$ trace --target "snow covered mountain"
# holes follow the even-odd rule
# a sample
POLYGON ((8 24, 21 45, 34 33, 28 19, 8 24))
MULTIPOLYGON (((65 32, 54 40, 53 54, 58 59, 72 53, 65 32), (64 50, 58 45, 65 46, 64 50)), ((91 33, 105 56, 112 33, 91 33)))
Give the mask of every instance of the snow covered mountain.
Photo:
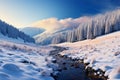
POLYGON ((110 33, 112 33, 112 32, 120 30, 120 9, 115 9, 117 10, 107 12, 103 14, 95 15, 97 16, 86 17, 82 17, 74 19, 70 18, 61 20, 57 20, 56 18, 52 18, 45 20, 39 21, 33 24, 33 26, 45 28, 47 30, 41 34, 39 34, 35 36, 34 37, 34 38, 36 42, 37 43, 42 44, 44 45, 53 43, 53 44, 65 42, 72 42, 79 41, 83 40, 96 38, 96 37, 110 33))
POLYGON ((42 28, 30 27, 26 27, 19 30, 21 31, 28 35, 32 37, 36 35, 40 34, 46 30, 42 28))
POLYGON ((44 32, 35 36, 34 37, 34 38, 36 42, 36 43, 43 44, 50 44, 54 36, 58 33, 70 30, 72 30, 78 27, 78 25, 82 22, 84 22, 88 20, 90 18, 88 17, 82 17, 80 18, 74 19, 70 18, 64 19, 59 20, 55 18, 51 18, 43 20, 36 22, 31 25, 32 26, 39 28, 43 28, 46 30, 44 32))
POLYGON ((34 42, 34 39, 20 31, 11 25, 8 24, 0 20, 0 36, 3 40, 3 37, 8 39, 8 38, 12 39, 10 38, 17 40, 21 40, 25 42, 34 42))
POLYGON ((89 20, 85 22, 80 24, 78 28, 73 30, 59 33, 53 37, 52 42, 50 43, 55 43, 68 42, 72 42, 84 40, 89 39, 93 39, 99 36, 103 35, 117 31, 119 31, 120 29, 120 9, 118 9, 116 10, 102 14, 96 15, 97 16, 92 16, 89 20))

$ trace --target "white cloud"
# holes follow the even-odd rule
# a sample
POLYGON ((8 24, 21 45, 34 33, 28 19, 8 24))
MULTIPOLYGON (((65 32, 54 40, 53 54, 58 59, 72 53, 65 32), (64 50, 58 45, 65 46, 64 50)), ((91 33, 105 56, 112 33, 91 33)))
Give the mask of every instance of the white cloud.
POLYGON ((40 27, 45 29, 49 31, 50 30, 54 30, 59 28, 64 27, 59 21, 57 18, 50 18, 42 20, 36 22, 31 25, 34 27, 40 27))
POLYGON ((41 20, 33 23, 32 26, 33 27, 38 27, 46 29, 48 31, 49 31, 53 30, 51 31, 56 30, 69 27, 73 27, 78 24, 82 22, 84 22, 90 19, 88 18, 90 17, 81 17, 79 18, 74 19, 72 18, 68 18, 59 20, 56 18, 50 18, 41 20))

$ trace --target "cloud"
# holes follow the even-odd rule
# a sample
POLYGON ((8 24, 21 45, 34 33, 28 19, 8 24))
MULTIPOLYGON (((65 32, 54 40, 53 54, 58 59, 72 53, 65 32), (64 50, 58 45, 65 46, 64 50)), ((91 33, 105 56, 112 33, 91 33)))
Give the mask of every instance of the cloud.
POLYGON ((49 18, 47 19, 41 20, 33 23, 32 26, 34 27, 38 27, 43 28, 49 31, 52 30, 54 30, 62 27, 63 25, 59 23, 58 19, 56 18, 49 18))
POLYGON ((58 20, 57 18, 51 18, 45 19, 32 23, 32 25, 30 26, 34 27, 43 28, 47 30, 47 31, 51 31, 60 29, 64 28, 73 27, 74 29, 75 25, 78 25, 79 23, 84 22, 90 19, 88 18, 90 17, 81 17, 79 18, 75 18, 77 19, 70 18, 62 19, 58 20))

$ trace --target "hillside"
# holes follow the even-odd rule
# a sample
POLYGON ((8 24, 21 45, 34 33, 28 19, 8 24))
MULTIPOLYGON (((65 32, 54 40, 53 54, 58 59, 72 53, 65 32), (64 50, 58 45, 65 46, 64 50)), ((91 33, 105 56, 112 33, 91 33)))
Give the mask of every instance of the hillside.
MULTIPOLYGON (((107 80, 118 80, 120 79, 119 75, 120 77, 120 31, 117 32, 103 36, 97 38, 92 40, 88 39, 90 40, 81 41, 73 43, 65 43, 59 44, 56 46, 67 47, 70 49, 64 51, 59 54, 64 55, 65 55, 69 57, 72 57, 72 59, 83 59, 84 61, 84 63, 89 63, 86 68, 88 67, 92 67, 93 69, 97 71, 97 70, 102 69, 100 70, 105 71, 105 76, 108 76, 109 79, 107 80)), ((102 74, 98 72, 97 74, 96 73, 93 74, 96 74, 103 76, 102 75, 102 74)))
POLYGON ((69 42, 73 42, 89 39, 93 39, 99 36, 111 33, 117 31, 119 31, 120 29, 120 9, 118 9, 113 11, 112 11, 104 13, 105 14, 101 14, 94 16, 92 16, 89 20, 85 22, 80 24, 78 28, 73 30, 59 33, 55 35, 51 42, 52 43, 56 43, 69 42))
POLYGON ((19 30, 32 37, 34 37, 36 35, 37 35, 42 33, 46 30, 42 28, 30 27, 26 27, 19 30))
POLYGON ((44 32, 39 34, 38 34, 35 33, 38 31, 34 32, 32 31, 35 29, 32 30, 28 29, 27 28, 25 32, 24 29, 23 28, 23 32, 24 32, 27 34, 32 34, 30 33, 35 34, 37 35, 34 35, 33 38, 35 39, 36 43, 43 44, 50 44, 52 39, 53 39, 54 35, 56 35, 58 33, 70 30, 74 30, 72 29, 77 28, 80 23, 80 22, 84 22, 90 18, 87 17, 79 17, 81 18, 74 19, 70 18, 64 19, 60 19, 60 20, 56 18, 50 18, 38 21, 35 22, 29 25, 30 26, 33 28, 39 29, 44 29, 44 32))
POLYGON ((52 49, 52 47, 42 47, 35 45, 23 44, 11 42, 3 40, 0 39, 0 80, 55 80, 49 75, 52 73, 52 69, 47 66, 48 64, 50 64, 45 61, 48 55, 47 55, 52 49))
POLYGON ((3 37, 6 38, 4 37, 8 38, 12 38, 17 40, 21 40, 20 39, 24 41, 25 42, 33 42, 34 44, 34 39, 20 31, 16 28, 11 25, 8 24, 0 20, 0 34, 3 39, 3 37))
POLYGON ((34 37, 34 38, 36 42, 36 43, 44 45, 49 44, 54 44, 66 42, 73 42, 89 39, 93 39, 99 36, 111 33, 117 31, 119 31, 120 29, 120 9, 115 9, 117 10, 110 11, 102 14, 94 15, 96 16, 86 17, 82 17, 74 19, 69 18, 67 19, 59 20, 52 18, 54 19, 49 19, 34 23, 33 25, 37 27, 41 26, 45 27, 46 31, 41 34, 39 34, 35 36, 34 37))

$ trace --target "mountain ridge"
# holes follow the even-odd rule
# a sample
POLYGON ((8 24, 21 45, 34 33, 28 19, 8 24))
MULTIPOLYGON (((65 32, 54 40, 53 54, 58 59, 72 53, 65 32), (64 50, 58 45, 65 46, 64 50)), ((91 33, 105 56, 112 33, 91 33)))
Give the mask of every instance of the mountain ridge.
POLYGON ((26 28, 21 28, 20 31, 21 31, 28 35, 32 37, 38 34, 40 34, 44 32, 46 30, 42 28, 32 27, 24 27, 26 28))
POLYGON ((40 21, 34 22, 32 26, 39 28, 43 28, 46 30, 42 33, 38 34, 32 37, 34 38, 36 43, 43 45, 54 44, 65 42, 73 42, 89 39, 93 39, 99 36, 114 32, 115 31, 116 31, 120 30, 119 22, 120 18, 120 8, 118 8, 112 11, 108 11, 104 13, 92 16, 86 16, 74 19, 70 18, 58 20, 57 18, 53 18, 45 19, 40 21))
POLYGON ((0 21, 0 31, 1 35, 5 36, 9 38, 18 39, 18 38, 23 40, 25 42, 33 42, 34 43, 35 42, 34 39, 27 35, 23 32, 19 31, 18 29, 13 26, 8 24, 5 22, 1 20, 0 21))

